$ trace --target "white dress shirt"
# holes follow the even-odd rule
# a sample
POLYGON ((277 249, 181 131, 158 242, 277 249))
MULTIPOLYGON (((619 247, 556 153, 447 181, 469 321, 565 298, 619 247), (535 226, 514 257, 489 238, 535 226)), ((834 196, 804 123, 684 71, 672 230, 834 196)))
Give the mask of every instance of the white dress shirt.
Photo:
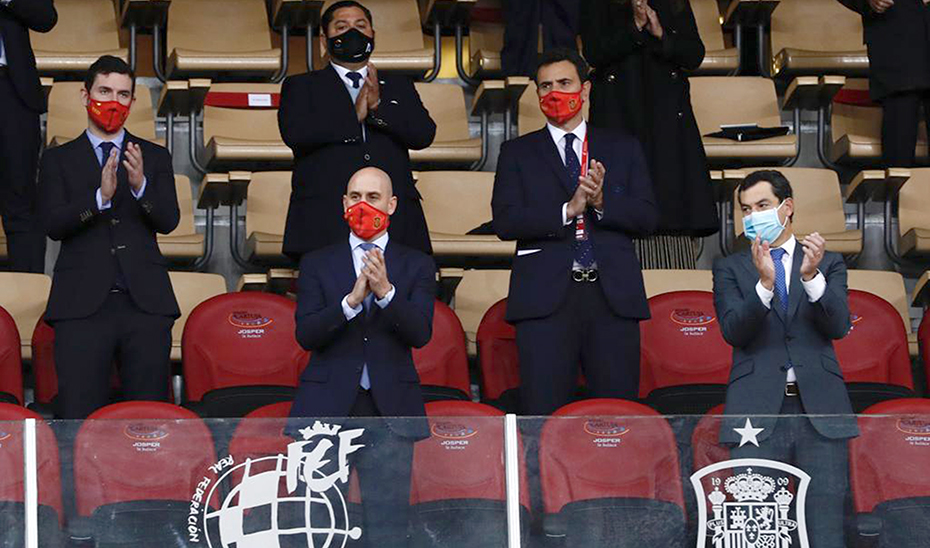
MULTIPOLYGON (((5 66, 8 64, 5 47, 2 34, 0 34, 0 66, 5 66)), ((12 0, 0 0, 0 6, 6 6, 10 4, 12 0)))
MULTIPOLYGON (((784 267, 786 288, 790 296, 791 277, 794 255, 796 251, 803 253, 803 250, 797 250, 798 242, 793 234, 780 248, 786 251, 781 260, 784 267)), ((826 280, 822 273, 818 271, 814 278, 809 281, 800 280, 810 302, 813 303, 818 301, 826 291, 826 280)), ((766 308, 771 309, 771 304, 775 295, 774 288, 770 290, 764 287, 760 279, 755 288, 759 299, 766 308)), ((786 382, 796 382, 796 375, 792 366, 787 372, 786 382)))
MULTIPOLYGON (((366 242, 353 233, 349 233, 349 244, 352 250, 352 255, 355 274, 356 278, 361 275, 361 270, 364 265, 363 258, 366 252, 360 245, 366 242)), ((363 303, 359 303, 355 308, 350 307, 347 301, 348 295, 346 295, 341 302, 342 308, 347 321, 351 321, 359 314, 363 311, 363 303)), ((392 284, 391 290, 382 298, 373 300, 382 309, 387 307, 393 299, 395 293, 395 289, 392 284)), ((387 232, 371 242, 384 253, 389 240, 389 236, 387 232)))
MULTIPOLYGON (((103 152, 100 146, 105 141, 94 134, 89 130, 84 130, 91 144, 99 164, 103 165, 104 161, 103 152)), ((95 195, 98 210, 102 212, 113 206, 110 200, 103 202, 100 188, 98 187, 95 195)), ((116 150, 121 151, 126 131, 122 129, 119 134, 110 142, 114 145, 116 150)), ((136 200, 140 199, 144 194, 147 184, 146 178, 144 176, 142 185, 138 192, 130 188, 131 193, 136 200)))

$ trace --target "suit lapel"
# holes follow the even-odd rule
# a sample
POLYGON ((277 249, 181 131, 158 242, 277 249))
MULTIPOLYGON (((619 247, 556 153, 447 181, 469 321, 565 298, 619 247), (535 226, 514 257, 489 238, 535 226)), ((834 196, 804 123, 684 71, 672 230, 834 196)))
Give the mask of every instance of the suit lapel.
MULTIPOLYGON (((757 298, 755 288, 756 284, 759 279, 758 271, 756 269, 752 257, 751 249, 741 252, 741 262, 753 281, 749 294, 749 298, 753 297, 757 298)), ((771 309, 782 322, 786 324, 786 318, 777 302, 777 297, 774 297, 771 303, 771 309)), ((789 306, 790 304, 792 292, 789 292, 789 306)))
POLYGON ((536 132, 536 145, 540 157, 545 158, 550 167, 553 171, 561 191, 565 196, 570 197, 571 193, 568 189, 574 187, 574 182, 569 183, 566 169, 556 145, 551 136, 546 126, 540 130, 536 132))
MULTIPOLYGON (((384 256, 386 265, 388 280, 390 280, 394 286, 395 290, 394 298, 397 298, 397 293, 400 291, 397 284, 399 271, 398 260, 398 252, 396 246, 393 246, 389 240, 384 252, 384 256)), ((366 321, 371 322, 375 317, 379 316, 380 307, 376 303, 372 302, 370 309, 370 313, 366 314, 366 321)))
POLYGON ((352 291, 356 278, 353 256, 353 251, 347 241, 345 246, 338 246, 335 255, 334 260, 332 261, 335 277, 342 285, 340 295, 346 295, 352 291))
POLYGON ((789 321, 796 314, 803 295, 806 293, 802 285, 800 274, 800 269, 803 259, 803 249, 799 240, 795 246, 795 251, 792 257, 791 281, 789 289, 789 296, 788 317, 789 321))
POLYGON ((355 105, 350 94, 338 72, 336 70, 330 62, 323 71, 327 74, 323 79, 331 89, 329 92, 320 96, 343 97, 346 104, 354 110, 355 109, 355 105))
POLYGON ((82 133, 78 141, 76 164, 81 166, 81 173, 88 173, 90 186, 95 189, 100 187, 100 176, 103 171, 92 144, 86 133, 82 133))
MULTIPOLYGON (((123 163, 124 156, 127 144, 131 139, 138 144, 136 139, 126 131, 123 138, 122 147, 119 151, 117 177, 117 187, 115 197, 120 198, 116 203, 120 203, 124 200, 124 195, 129 193, 128 173, 123 163)), ((144 164, 144 157, 143 159, 143 166, 144 164)))

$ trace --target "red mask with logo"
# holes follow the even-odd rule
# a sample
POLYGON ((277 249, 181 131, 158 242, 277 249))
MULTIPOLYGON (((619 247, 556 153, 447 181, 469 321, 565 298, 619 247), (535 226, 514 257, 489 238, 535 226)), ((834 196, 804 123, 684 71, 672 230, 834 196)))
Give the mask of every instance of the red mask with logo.
POLYGON ((98 101, 90 99, 87 106, 87 111, 92 121, 100 128, 109 134, 115 133, 123 126, 129 114, 130 110, 128 106, 122 104, 118 101, 98 101))
POLYGON ((539 99, 541 110, 546 117, 558 124, 562 124, 571 119, 581 111, 583 103, 581 91, 573 92, 552 91, 539 99))
POLYGON ((377 234, 387 229, 390 223, 390 218, 388 214, 365 202, 361 201, 351 206, 345 211, 344 218, 347 222, 352 232, 361 239, 368 241, 377 234))

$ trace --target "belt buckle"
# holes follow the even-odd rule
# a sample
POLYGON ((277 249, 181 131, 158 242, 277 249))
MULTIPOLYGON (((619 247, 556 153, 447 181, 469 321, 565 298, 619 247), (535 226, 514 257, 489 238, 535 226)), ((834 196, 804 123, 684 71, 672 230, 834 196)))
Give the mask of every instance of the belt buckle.
POLYGON ((791 397, 795 397, 799 396, 799 391, 797 383, 786 383, 785 388, 785 396, 791 397))
POLYGON ((595 269, 578 269, 572 271, 572 279, 576 282, 593 282, 597 281, 598 277, 598 271, 595 269))

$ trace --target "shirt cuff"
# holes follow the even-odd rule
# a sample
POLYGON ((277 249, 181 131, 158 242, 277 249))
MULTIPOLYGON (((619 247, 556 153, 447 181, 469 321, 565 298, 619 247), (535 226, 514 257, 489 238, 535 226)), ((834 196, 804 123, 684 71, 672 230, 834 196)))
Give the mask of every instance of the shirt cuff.
POLYGON ((824 294, 826 289, 826 281, 824 276, 818 269, 818 271, 815 277, 809 281, 801 280, 804 288, 811 303, 817 302, 824 294))
POLYGON ((392 284, 392 286, 388 293, 384 297, 380 299, 376 299, 375 302, 379 307, 383 309, 387 307, 391 302, 395 294, 395 288, 392 284))
POLYGON ((562 204, 561 214, 562 222, 563 226, 567 226, 571 223, 572 219, 568 219, 567 214, 568 201, 562 204))
POLYGON ((95 195, 96 199, 96 203, 98 207, 98 211, 104 211, 108 209, 112 206, 112 202, 108 201, 104 203, 102 199, 102 195, 100 189, 98 188, 95 195))
POLYGON ((771 303, 774 297, 774 291, 768 289, 764 287, 760 279, 755 286, 757 294, 761 302, 767 309, 771 309, 771 303))
POLYGON ((363 307, 361 303, 354 308, 350 307, 347 301, 348 295, 343 298, 341 302, 342 309, 345 317, 347 321, 351 321, 355 317, 362 311, 363 307))
POLYGON ((143 180, 141 187, 137 193, 134 189, 130 188, 132 194, 135 199, 140 199, 143 195, 145 191, 147 184, 147 178, 144 177, 143 180))

